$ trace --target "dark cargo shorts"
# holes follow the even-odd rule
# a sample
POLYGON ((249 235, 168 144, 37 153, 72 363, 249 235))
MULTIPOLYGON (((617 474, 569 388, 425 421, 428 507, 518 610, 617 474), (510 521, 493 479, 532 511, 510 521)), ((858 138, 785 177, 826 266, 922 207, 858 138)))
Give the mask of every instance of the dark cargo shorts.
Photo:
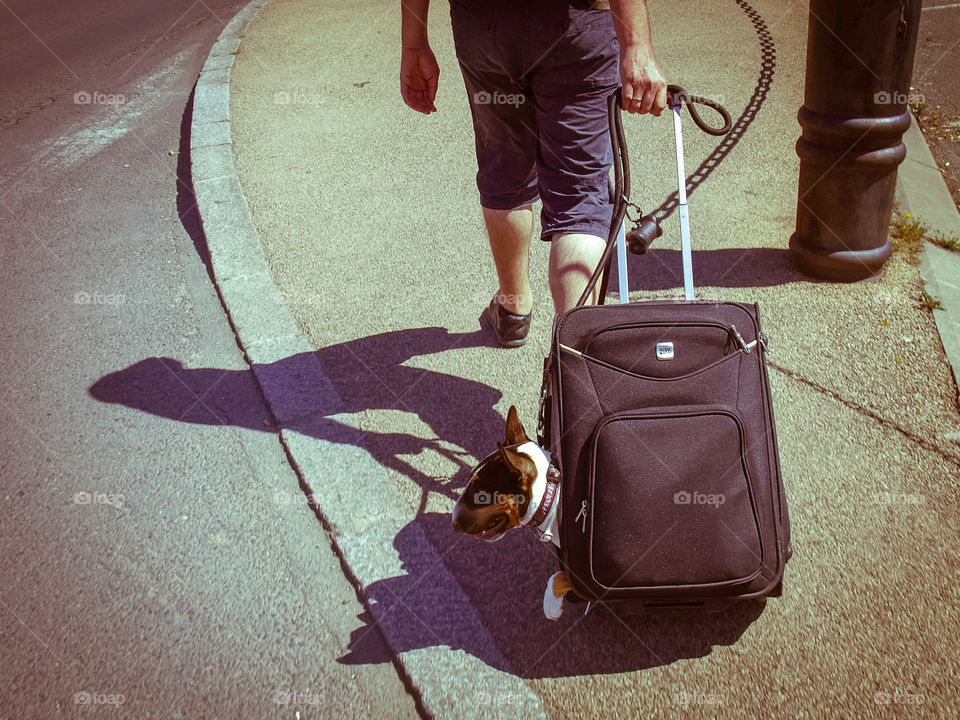
POLYGON ((585 233, 607 238, 612 212, 608 177, 612 163, 606 102, 619 83, 619 48, 609 10, 576 10, 565 0, 449 0, 456 50, 469 98, 475 134, 478 165, 477 183, 483 208, 498 210, 516 209, 542 199, 542 239, 549 240, 552 234, 585 233))

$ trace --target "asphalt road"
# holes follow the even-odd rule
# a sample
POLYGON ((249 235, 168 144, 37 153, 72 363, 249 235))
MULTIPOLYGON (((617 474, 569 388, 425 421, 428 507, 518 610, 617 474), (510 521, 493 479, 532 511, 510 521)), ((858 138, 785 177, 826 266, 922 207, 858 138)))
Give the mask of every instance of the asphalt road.
POLYGON ((233 0, 60 3, 55 0, 3 0, 0 4, 0 292, 0 498, 3 502, 0 547, 0 714, 2 718, 75 717, 93 710, 114 717, 315 717, 369 715, 375 707, 392 717, 416 716, 415 706, 390 662, 362 666, 336 661, 344 656, 385 657, 377 631, 351 636, 364 612, 319 522, 306 503, 204 265, 204 246, 193 204, 183 118, 199 68, 224 25, 244 3, 233 0))

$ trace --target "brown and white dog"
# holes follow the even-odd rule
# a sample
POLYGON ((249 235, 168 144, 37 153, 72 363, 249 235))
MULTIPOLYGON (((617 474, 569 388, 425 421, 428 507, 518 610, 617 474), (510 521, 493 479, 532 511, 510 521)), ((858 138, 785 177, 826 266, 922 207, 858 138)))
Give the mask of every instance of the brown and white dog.
MULTIPOLYGON (((500 540, 508 530, 524 526, 534 527, 543 542, 552 542, 559 548, 557 521, 560 497, 559 478, 550 466, 548 454, 527 436, 515 408, 511 406, 507 415, 505 443, 498 443, 498 449, 482 461, 472 470, 471 477, 453 511, 453 529, 490 542, 500 540)), ((562 613, 564 595, 572 589, 567 574, 562 570, 550 577, 544 596, 543 608, 546 618, 556 621, 562 613)))

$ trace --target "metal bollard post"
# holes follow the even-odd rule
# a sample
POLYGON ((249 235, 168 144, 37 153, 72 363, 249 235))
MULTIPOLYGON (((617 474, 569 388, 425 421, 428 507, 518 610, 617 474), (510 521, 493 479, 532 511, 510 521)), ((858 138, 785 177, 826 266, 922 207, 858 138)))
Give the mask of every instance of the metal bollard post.
POLYGON ((877 275, 890 255, 889 226, 898 166, 906 156, 902 136, 911 123, 908 98, 921 11, 921 0, 860 0, 847 2, 812 0, 810 4, 804 105, 797 116, 803 132, 796 146, 800 164, 796 230, 790 240, 790 255, 801 270, 820 279, 854 281, 877 275))

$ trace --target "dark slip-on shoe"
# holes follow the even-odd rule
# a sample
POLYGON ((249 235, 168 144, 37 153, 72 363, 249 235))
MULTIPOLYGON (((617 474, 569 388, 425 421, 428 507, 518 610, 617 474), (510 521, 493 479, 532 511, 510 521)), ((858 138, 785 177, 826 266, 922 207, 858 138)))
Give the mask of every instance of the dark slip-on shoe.
POLYGON ((499 302, 500 293, 498 292, 494 296, 485 312, 486 317, 493 329, 501 346, 508 347, 518 347, 523 345, 526 341, 530 326, 531 314, 522 315, 511 313, 503 308, 499 302))

